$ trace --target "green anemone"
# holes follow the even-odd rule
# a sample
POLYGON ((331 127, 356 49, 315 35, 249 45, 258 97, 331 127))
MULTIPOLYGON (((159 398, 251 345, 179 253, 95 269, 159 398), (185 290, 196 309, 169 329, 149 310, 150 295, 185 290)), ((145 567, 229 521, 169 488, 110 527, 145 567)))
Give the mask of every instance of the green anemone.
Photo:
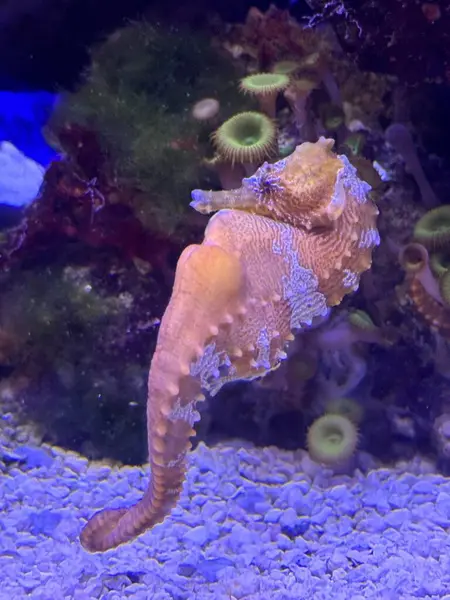
POLYGON ((326 465, 335 465, 340 463, 351 457, 356 448, 358 440, 358 433, 357 428, 353 422, 347 417, 339 414, 326 414, 314 421, 307 434, 307 445, 309 453, 312 459, 326 465))
POLYGON ((419 219, 414 228, 414 237, 416 241, 421 243, 429 249, 440 248, 450 244, 450 205, 444 205, 429 211, 419 219))
POLYGON ((247 93, 258 95, 264 95, 282 91, 289 85, 290 79, 286 73, 256 73, 243 78, 240 83, 241 90, 247 93))
POLYGON ((446 271, 440 279, 439 284, 439 285, 441 296, 444 302, 448 305, 450 305, 450 271, 446 271))
POLYGON ((287 74, 279 73, 257 73, 243 78, 240 83, 240 90, 257 98, 259 102, 261 110, 271 118, 274 118, 276 114, 276 102, 278 94, 286 89, 290 82, 290 78, 287 74))
POLYGON ((267 156, 273 153, 276 145, 276 129, 273 121, 263 114, 258 112, 245 112, 239 113, 223 123, 213 134, 212 138, 218 152, 225 158, 232 163, 257 163, 263 160, 267 156))
POLYGON ((430 254, 430 266, 434 274, 438 277, 443 276, 450 268, 450 250, 445 249, 434 253, 430 254))

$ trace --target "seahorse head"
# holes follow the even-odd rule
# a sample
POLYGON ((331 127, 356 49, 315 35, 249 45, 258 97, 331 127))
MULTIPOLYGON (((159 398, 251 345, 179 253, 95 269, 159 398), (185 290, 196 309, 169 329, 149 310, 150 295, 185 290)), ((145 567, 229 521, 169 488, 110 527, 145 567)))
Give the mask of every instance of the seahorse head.
POLYGON ((367 193, 371 190, 370 185, 358 178, 356 170, 344 155, 336 156, 332 151, 334 140, 321 137, 316 143, 303 143, 288 157, 273 164, 264 163, 251 178, 244 179, 243 186, 254 195, 257 202, 256 212, 261 213, 296 227, 307 229, 332 227, 334 222, 341 216, 346 207, 349 193, 359 202, 365 202, 367 193))

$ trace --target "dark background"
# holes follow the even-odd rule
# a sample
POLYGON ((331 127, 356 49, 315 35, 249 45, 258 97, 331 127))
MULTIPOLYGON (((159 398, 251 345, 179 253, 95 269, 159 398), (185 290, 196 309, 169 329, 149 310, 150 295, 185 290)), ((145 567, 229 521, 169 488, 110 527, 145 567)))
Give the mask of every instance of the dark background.
MULTIPOLYGON (((166 22, 172 25, 183 24, 204 28, 208 26, 208 20, 213 13, 219 14, 226 21, 243 21, 250 6, 256 6, 264 10, 268 8, 269 2, 238 0, 192 0, 188 3, 184 0, 168 0, 168 2, 141 0, 7 0, 0 8, 0 51, 2 58, 0 66, 0 89, 20 90, 29 89, 53 89, 72 86, 83 66, 87 63, 89 46, 104 35, 116 29, 128 20, 136 19, 144 15, 151 22, 166 22)), ((290 7, 293 15, 311 14, 311 9, 300 0, 290 7)), ((282 8, 288 8, 289 2, 284 1, 275 3, 282 8)))

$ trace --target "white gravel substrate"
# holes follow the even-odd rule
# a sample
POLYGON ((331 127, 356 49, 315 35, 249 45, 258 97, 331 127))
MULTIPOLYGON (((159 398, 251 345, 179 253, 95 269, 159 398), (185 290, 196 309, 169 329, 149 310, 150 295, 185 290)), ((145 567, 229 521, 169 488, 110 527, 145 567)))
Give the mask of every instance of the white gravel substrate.
POLYGON ((191 464, 181 504, 163 524, 131 543, 104 554, 90 555, 80 546, 78 535, 87 517, 107 504, 114 507, 130 504, 140 497, 147 480, 147 469, 90 464, 84 457, 56 448, 23 443, 5 416, 0 431, 0 493, 1 515, 0 554, 0 599, 67 600, 145 600, 258 600, 355 600, 450 599, 450 540, 447 530, 450 519, 450 479, 430 473, 431 466, 420 460, 391 469, 376 469, 365 474, 357 468, 351 477, 333 475, 312 465, 304 453, 246 447, 236 443, 210 448, 201 445, 191 456, 191 464))

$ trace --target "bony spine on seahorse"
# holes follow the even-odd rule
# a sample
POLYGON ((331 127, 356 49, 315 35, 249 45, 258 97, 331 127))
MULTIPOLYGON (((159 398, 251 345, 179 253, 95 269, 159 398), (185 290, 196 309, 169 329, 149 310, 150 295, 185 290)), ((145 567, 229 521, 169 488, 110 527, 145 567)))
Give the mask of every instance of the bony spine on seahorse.
POLYGON ((149 453, 151 476, 148 488, 141 500, 130 508, 101 510, 89 520, 81 535, 82 544, 89 551, 104 551, 133 539, 165 518, 180 496, 186 469, 186 457, 197 418, 196 403, 204 398, 203 392, 214 394, 228 381, 260 377, 277 366, 286 356, 286 348, 294 333, 323 316, 347 294, 357 289, 361 273, 370 268, 372 249, 380 242, 376 226, 377 208, 368 196, 370 186, 358 178, 355 170, 345 156, 335 156, 332 151, 333 141, 320 138, 316 144, 305 143, 297 147, 292 155, 274 164, 265 164, 237 190, 218 192, 194 191, 192 206, 201 212, 217 211, 207 226, 203 243, 186 247, 178 262, 173 292, 161 324, 149 375, 147 412, 149 453))

